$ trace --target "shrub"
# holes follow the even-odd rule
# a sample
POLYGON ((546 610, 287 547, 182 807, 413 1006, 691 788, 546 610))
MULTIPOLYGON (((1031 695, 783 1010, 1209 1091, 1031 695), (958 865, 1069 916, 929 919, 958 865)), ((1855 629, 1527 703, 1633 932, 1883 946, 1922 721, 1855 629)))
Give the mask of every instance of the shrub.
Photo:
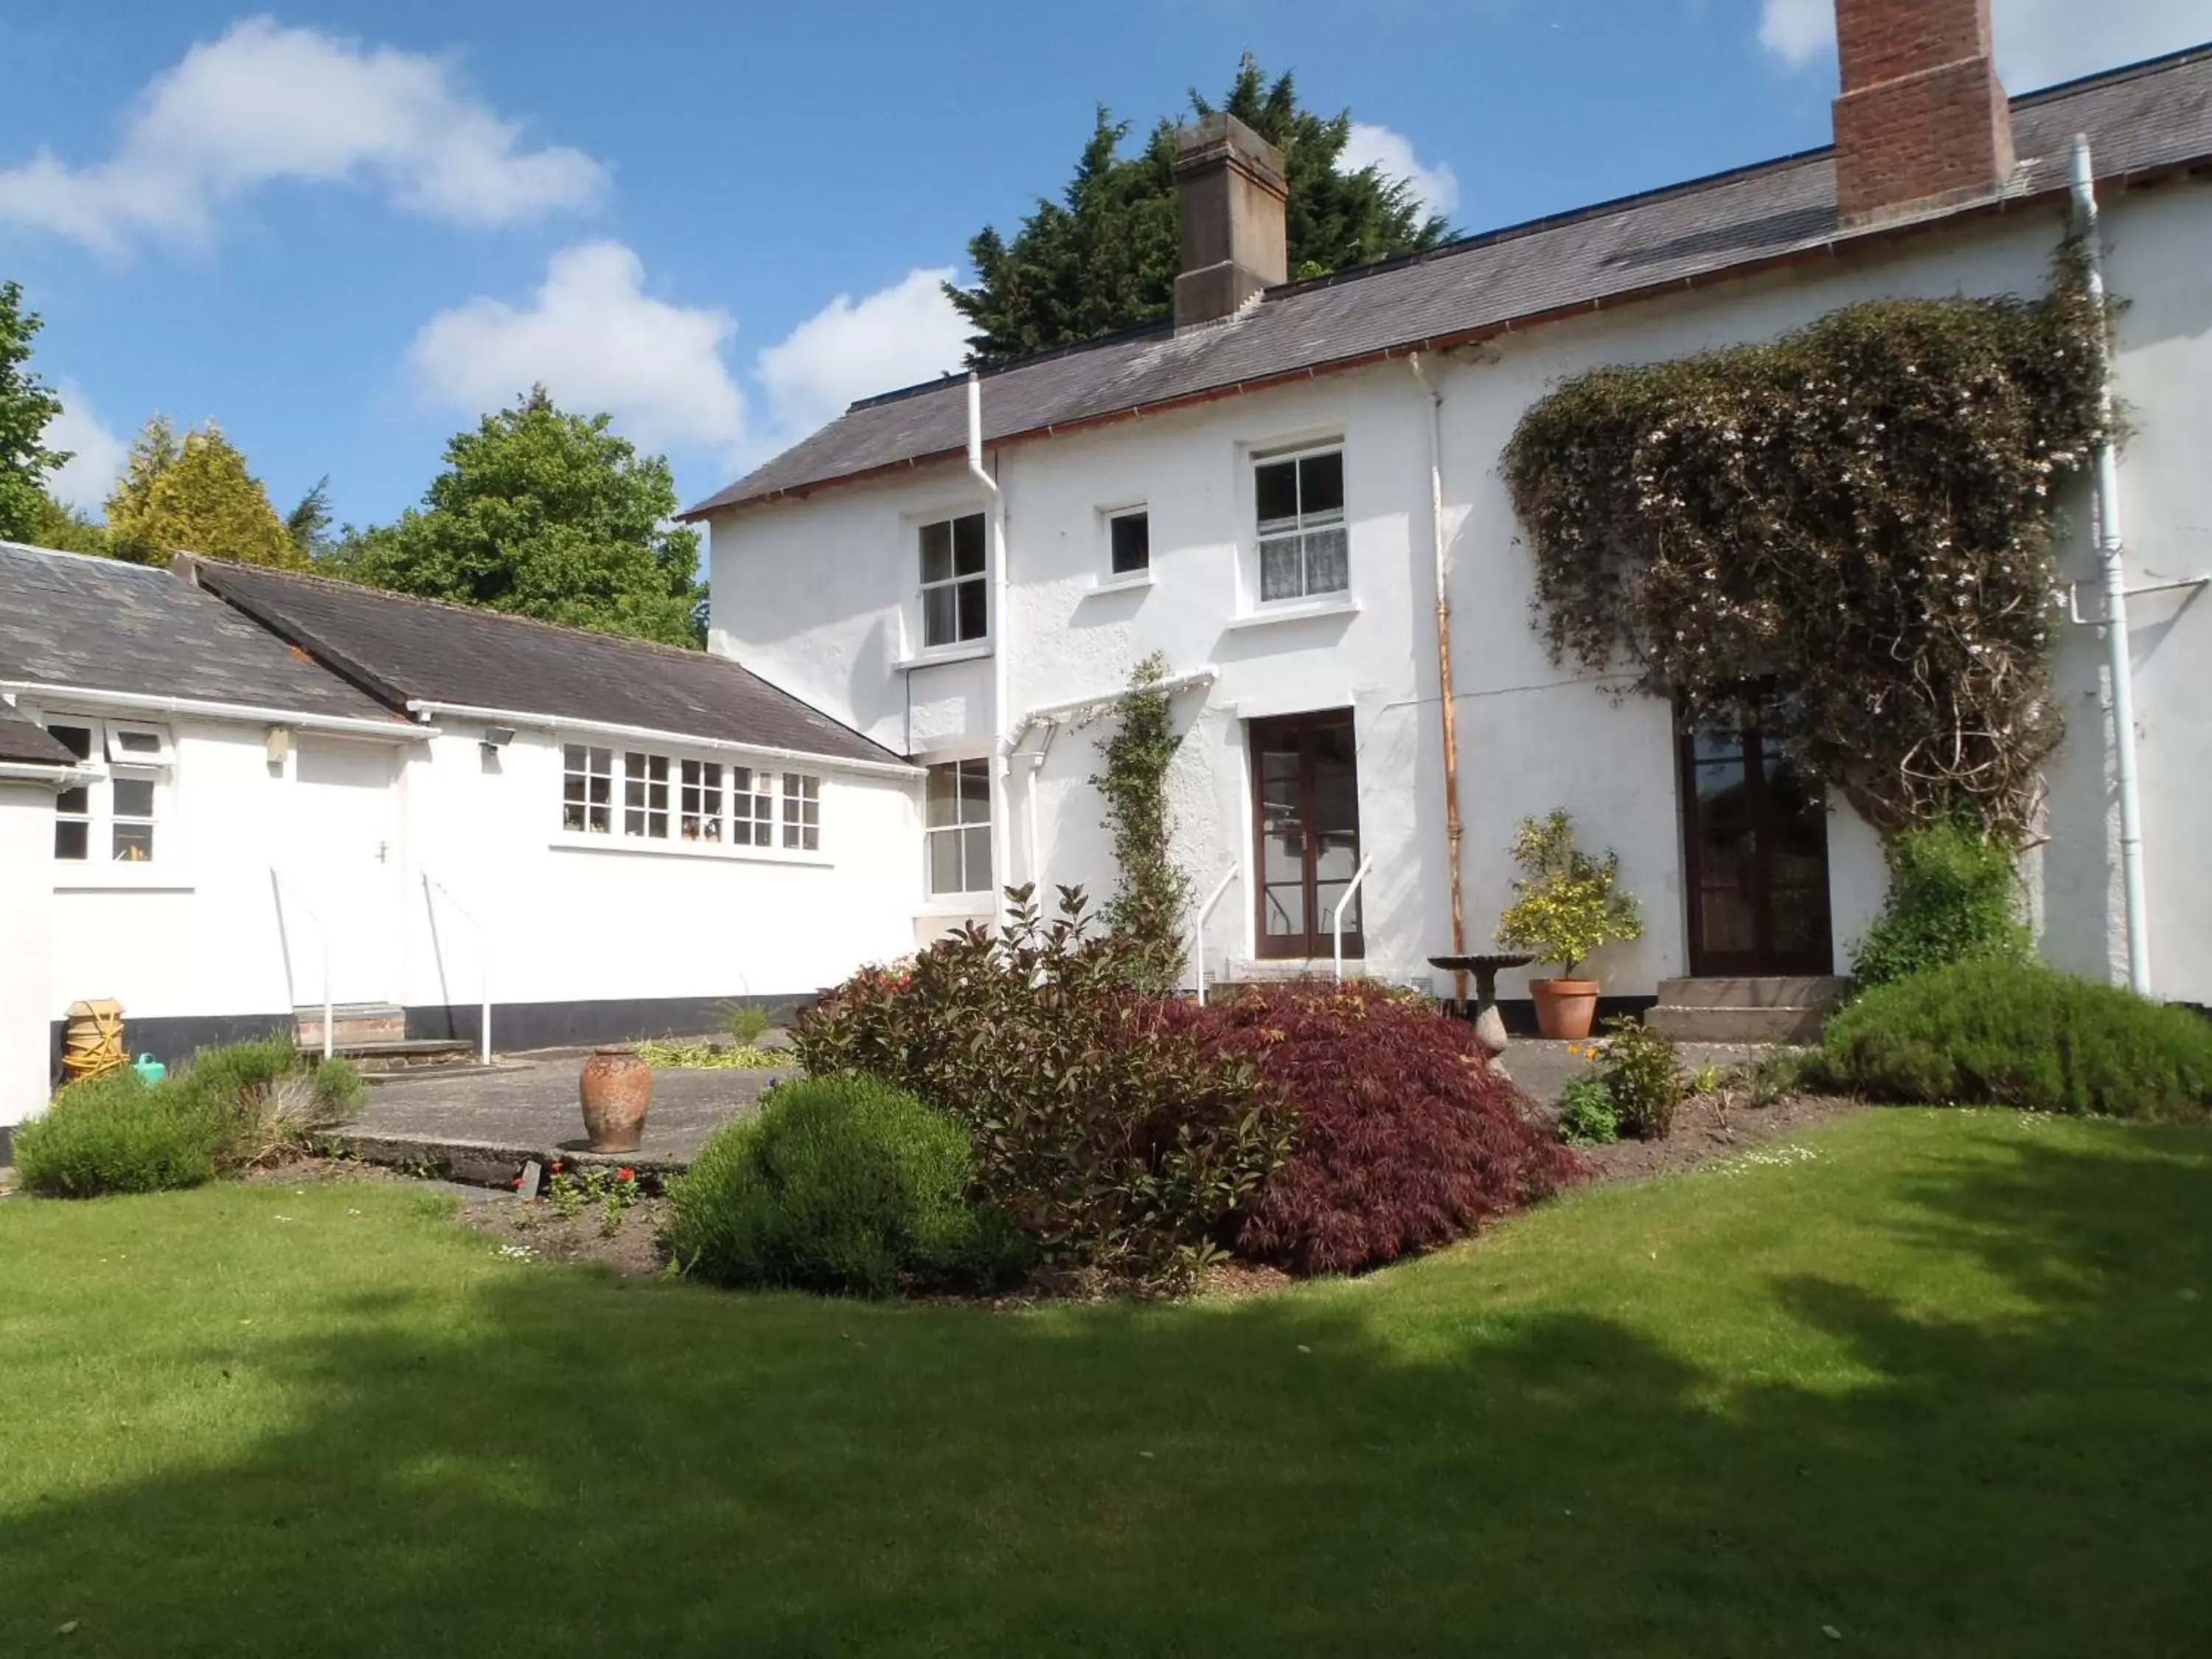
POLYGON ((126 1066, 71 1085, 56 1097, 46 1114, 19 1127, 13 1139, 18 1176, 27 1190, 54 1197, 85 1198, 108 1194, 135 1194, 194 1187, 219 1175, 231 1127, 220 1114, 165 1085, 149 1085, 126 1066))
POLYGON ((771 1090, 757 1118, 726 1122, 709 1137, 687 1174, 670 1183, 669 1245, 682 1272, 732 1286, 781 1286, 867 1297, 888 1297, 907 1284, 988 1276, 995 1237, 968 1202, 975 1164, 967 1132, 957 1121, 878 1079, 847 1076, 799 1080, 771 1090))
POLYGON ((1577 966, 1607 942, 1634 940, 1642 935, 1641 915, 1634 897, 1618 890, 1619 857, 1610 850, 1601 860, 1583 854, 1574 839, 1571 818, 1565 811, 1554 811, 1547 819, 1524 819, 1516 835, 1512 854, 1522 873, 1513 883, 1517 900, 1504 911, 1496 931, 1496 940, 1508 948, 1532 952, 1540 963, 1559 963, 1564 977, 1572 978, 1577 966))
POLYGON ((1205 1007, 1170 1004, 1162 1016, 1170 1030, 1200 1034, 1206 1054, 1248 1060, 1297 1111, 1295 1149, 1244 1213, 1235 1248, 1301 1273, 1347 1272, 1376 1266, 1467 1236, 1484 1220, 1547 1194, 1577 1173, 1576 1160, 1524 1114, 1522 1097, 1486 1061, 1468 1025, 1374 986, 1337 988, 1310 986, 1249 989, 1205 1007))
POLYGON ((1966 961, 2021 957, 2028 949, 2028 933, 2020 916, 2020 890, 2012 851, 2001 839, 1946 823, 1927 829, 1903 830, 1889 837, 1885 848, 1890 886, 1883 913, 1855 946, 1852 972, 1861 989, 1887 984, 1924 969, 1966 961))
POLYGON ((1673 1040, 1628 1017, 1617 1017, 1607 1022, 1598 1071, 1617 1113, 1620 1132, 1640 1139, 1663 1139, 1671 1136, 1679 1108, 1688 1091, 1688 1081, 1673 1040))
POLYGON ((308 1151, 318 1134, 345 1119, 357 1105, 362 1085, 352 1066, 335 1058, 310 1066, 289 1037, 279 1036, 202 1051, 185 1066, 150 1085, 125 1066, 65 1088, 45 1115, 16 1133, 17 1160, 26 1188, 58 1197, 143 1192, 197 1185, 239 1169, 277 1162, 308 1151))
POLYGON ((1579 1146, 1614 1144, 1620 1138, 1620 1117, 1604 1079, 1595 1073, 1583 1073, 1571 1079, 1565 1088, 1559 1127, 1562 1141, 1570 1146, 1579 1146))
POLYGON ((1168 1018, 1174 1006, 1146 1001, 1126 988, 1141 975, 1122 935, 1092 933, 1080 891, 1061 889, 1060 917, 1047 925, 1023 888, 1000 936, 972 927, 924 951, 903 969, 866 969, 811 1009, 793 1034, 799 1060, 815 1076, 864 1072, 891 1081, 957 1116, 971 1132, 981 1193, 1052 1261, 1154 1279, 1184 1279, 1236 1233, 1239 1215, 1287 1154, 1292 1115, 1247 1060, 1205 1054, 1195 1036, 1168 1018))
POLYGON ((720 1011, 723 1018, 724 1028, 732 1044, 739 1049, 756 1048, 772 1022, 768 1010, 757 1005, 732 1002, 721 1005, 720 1011))
POLYGON ((1838 1084, 1868 1097, 1899 1102, 1992 1103, 2049 1110, 2152 1119, 2201 1116, 2212 1102, 2212 1024, 2190 1011, 2155 1004, 2124 989, 2068 976, 2032 962, 1980 961, 1931 969, 1869 992, 1832 1018, 1824 1037, 1823 1063, 1838 1084))

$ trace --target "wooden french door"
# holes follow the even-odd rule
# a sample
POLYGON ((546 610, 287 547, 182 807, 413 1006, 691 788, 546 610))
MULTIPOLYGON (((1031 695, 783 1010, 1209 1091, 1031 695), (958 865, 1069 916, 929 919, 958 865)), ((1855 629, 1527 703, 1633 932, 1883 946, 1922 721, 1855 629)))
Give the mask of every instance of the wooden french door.
POLYGON ((1679 738, 1689 911, 1688 942, 1691 973, 1698 976, 1826 975, 1833 971, 1828 872, 1826 805, 1821 785, 1792 762, 1778 742, 1755 728, 1721 727, 1683 732, 1679 738))
MULTIPOLYGON (((1257 866, 1257 955, 1263 958, 1318 958, 1333 953, 1335 911, 1360 864, 1356 744, 1352 711, 1255 721, 1250 725, 1257 866)), ((1355 898, 1345 915, 1344 946, 1347 956, 1364 956, 1363 896, 1355 898)))

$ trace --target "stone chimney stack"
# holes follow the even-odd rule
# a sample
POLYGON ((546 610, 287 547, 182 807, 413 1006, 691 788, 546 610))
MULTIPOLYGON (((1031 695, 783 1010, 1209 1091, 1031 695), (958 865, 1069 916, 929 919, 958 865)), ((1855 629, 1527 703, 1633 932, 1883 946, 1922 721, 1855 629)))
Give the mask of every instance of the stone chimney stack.
POLYGON ((1231 114, 1218 111, 1178 129, 1175 176, 1178 187, 1182 269, 1175 285, 1175 323, 1177 330, 1230 318, 1253 295, 1286 279, 1285 179, 1282 153, 1231 114))
POLYGON ((2015 161, 2008 100, 1994 68, 1990 0, 1836 0, 1843 89, 1833 111, 1839 211, 1845 224, 1858 224, 1992 194, 2012 175, 2015 161))

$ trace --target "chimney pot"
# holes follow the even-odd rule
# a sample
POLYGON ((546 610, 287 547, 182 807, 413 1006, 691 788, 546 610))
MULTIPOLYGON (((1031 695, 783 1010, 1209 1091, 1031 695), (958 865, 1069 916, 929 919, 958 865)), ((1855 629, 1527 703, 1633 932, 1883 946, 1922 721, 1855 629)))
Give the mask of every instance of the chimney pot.
POLYGON ((1834 106, 1838 215, 1851 226, 1992 194, 2012 175, 2015 161, 2008 100, 1995 70, 1990 0, 1836 0, 1838 36, 1843 92, 1834 106))
POLYGON ((1229 318, 1261 291, 1287 280, 1286 179, 1282 153, 1231 113, 1218 111, 1177 129, 1177 154, 1173 171, 1177 187, 1182 267, 1175 284, 1175 323, 1178 330, 1229 318))

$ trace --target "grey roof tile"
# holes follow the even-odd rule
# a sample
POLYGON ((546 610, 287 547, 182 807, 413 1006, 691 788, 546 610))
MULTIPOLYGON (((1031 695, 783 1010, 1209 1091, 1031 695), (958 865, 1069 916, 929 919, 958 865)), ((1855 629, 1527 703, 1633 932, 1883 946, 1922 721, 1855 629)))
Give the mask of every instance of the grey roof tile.
MULTIPOLYGON (((993 443, 1232 391, 1240 386, 1334 367, 1457 337, 1476 338, 1512 325, 1820 251, 1895 227, 1848 233, 1838 225, 1832 153, 1822 149, 1463 241, 1409 260, 1274 290, 1237 319, 1177 335, 1163 325, 1018 363, 985 376, 985 441, 993 443)), ((2006 196, 2017 202, 2065 188, 2073 135, 2090 134, 2100 177, 2123 176, 2199 163, 2212 156, 2212 46, 2015 100, 2014 120, 2022 167, 2006 196)), ((684 514, 690 517, 957 453, 967 440, 963 383, 950 380, 857 404, 840 418, 684 514)))
POLYGON ((723 657, 372 589, 325 578, 210 560, 195 560, 198 579, 205 587, 398 707, 411 700, 641 728, 711 740, 750 744, 836 759, 882 763, 902 758, 723 657))
POLYGON ((298 714, 401 721, 396 714, 220 602, 161 568, 0 543, 0 679, 265 708, 298 714))
POLYGON ((37 725, 5 703, 0 703, 0 763, 66 767, 76 760, 74 754, 37 725))

